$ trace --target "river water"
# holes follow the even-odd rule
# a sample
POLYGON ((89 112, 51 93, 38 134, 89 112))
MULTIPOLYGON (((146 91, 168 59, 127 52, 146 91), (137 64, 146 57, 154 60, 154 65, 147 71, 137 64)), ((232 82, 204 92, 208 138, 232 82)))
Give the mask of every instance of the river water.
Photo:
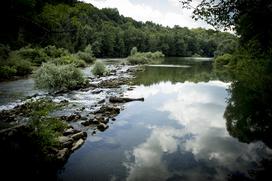
POLYGON ((145 102, 133 102, 125 104, 125 109, 116 117, 116 121, 111 123, 109 129, 88 137, 85 143, 81 148, 71 155, 65 166, 59 173, 59 180, 167 180, 227 180, 241 176, 249 176, 247 172, 257 166, 262 159, 271 156, 271 151, 263 142, 243 143, 230 136, 226 128, 226 121, 223 116, 227 105, 229 82, 220 81, 212 71, 212 62, 208 59, 176 58, 167 58, 162 64, 154 66, 147 66, 144 72, 139 72, 135 79, 136 89, 125 92, 125 96, 138 98, 144 96, 145 102))
MULTIPOLYGON (((72 154, 65 165, 58 173, 58 180, 93 180, 97 181, 104 180, 146 180, 150 181, 165 180, 171 181, 176 180, 233 180, 249 176, 249 171, 256 168, 264 159, 271 158, 272 150, 259 140, 249 143, 240 142, 237 138, 231 136, 226 127, 226 121, 224 117, 225 110, 228 104, 228 100, 231 94, 228 90, 231 84, 227 81, 223 81, 213 70, 211 60, 203 58, 167 58, 161 64, 157 65, 146 66, 144 71, 137 73, 135 80, 135 89, 124 92, 125 96, 137 98, 144 97, 144 102, 133 102, 125 104, 124 108, 114 121, 109 122, 109 129, 92 135, 92 129, 88 133, 88 137, 84 145, 72 154)), ((46 93, 34 89, 33 79, 29 78, 0 84, 0 108, 5 109, 17 104, 26 97, 36 94, 42 95, 46 93)), ((74 91, 55 99, 66 99, 76 105, 75 110, 81 106, 87 107, 91 105, 105 97, 104 93, 94 95, 89 92, 74 91)), ((89 69, 82 70, 86 76, 90 76, 89 69)), ((109 64, 115 63, 121 60, 109 60, 109 64)))

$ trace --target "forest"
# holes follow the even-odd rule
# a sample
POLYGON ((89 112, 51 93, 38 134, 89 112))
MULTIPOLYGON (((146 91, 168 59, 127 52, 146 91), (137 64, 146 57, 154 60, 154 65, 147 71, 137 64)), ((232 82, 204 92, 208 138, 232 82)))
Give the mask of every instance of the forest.
POLYGON ((213 57, 216 52, 218 47, 225 50, 234 49, 237 42, 237 37, 231 34, 210 29, 208 30, 200 28, 192 29, 176 26, 172 28, 163 26, 152 22, 139 22, 119 14, 118 10, 109 8, 99 9, 90 4, 73 0, 59 0, 55 1, 49 0, 14 0, 12 1, 5 1, 1 6, 1 17, 3 24, 1 31, 0 43, 5 46, 13 50, 19 49, 28 45, 35 47, 45 47, 49 45, 53 45, 59 48, 63 48, 67 49, 72 53, 84 50, 87 45, 91 45, 95 57, 127 57, 133 47, 137 47, 140 52, 148 52, 161 51, 167 56, 198 56, 213 57))

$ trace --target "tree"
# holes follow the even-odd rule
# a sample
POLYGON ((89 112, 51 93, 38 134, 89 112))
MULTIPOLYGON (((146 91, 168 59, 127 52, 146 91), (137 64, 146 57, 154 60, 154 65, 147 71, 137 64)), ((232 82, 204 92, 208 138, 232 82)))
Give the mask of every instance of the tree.
POLYGON ((266 21, 264 24, 264 20, 268 20, 272 18, 272 1, 264 0, 203 0, 195 7, 192 6, 192 0, 180 0, 184 8, 192 8, 194 9, 192 17, 196 20, 201 19, 205 21, 215 27, 221 29, 234 29, 241 37, 241 41, 242 45, 247 45, 254 46, 254 49, 258 48, 262 49, 259 51, 265 52, 269 51, 272 44, 272 21, 266 21))

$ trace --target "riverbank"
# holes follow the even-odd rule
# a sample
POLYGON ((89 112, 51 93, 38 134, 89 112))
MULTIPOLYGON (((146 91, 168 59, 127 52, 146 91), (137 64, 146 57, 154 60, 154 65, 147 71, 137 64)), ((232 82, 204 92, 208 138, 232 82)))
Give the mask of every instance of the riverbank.
POLYGON ((88 134, 94 134, 98 131, 103 131, 109 128, 109 123, 115 121, 115 117, 119 114, 125 102, 132 101, 143 101, 143 99, 137 99, 123 98, 124 91, 133 89, 131 85, 135 72, 141 70, 138 66, 109 65, 110 74, 107 76, 94 77, 96 76, 88 76, 89 84, 76 90, 61 92, 38 94, 33 95, 21 102, 17 103, 14 107, 1 110, 0 114, 1 120, 0 140, 4 150, 1 151, 5 165, 9 165, 4 170, 8 172, 21 169, 30 174, 30 172, 20 167, 26 164, 26 160, 31 160, 29 164, 37 173, 31 173, 40 177, 49 170, 43 166, 47 165, 49 169, 52 165, 53 170, 57 170, 56 165, 59 169, 74 151, 83 145, 88 134), (47 131, 48 123, 53 120, 56 126, 47 131), (51 139, 37 140, 39 137, 43 138, 50 135, 51 139), (38 120, 39 124, 32 124, 38 120), (48 144, 42 142, 50 140, 48 144), (86 100, 87 96, 91 100, 86 100), (34 138, 36 134, 40 136, 34 138), (36 143, 41 141, 41 145, 36 143), (54 144, 50 144, 51 140, 54 144))

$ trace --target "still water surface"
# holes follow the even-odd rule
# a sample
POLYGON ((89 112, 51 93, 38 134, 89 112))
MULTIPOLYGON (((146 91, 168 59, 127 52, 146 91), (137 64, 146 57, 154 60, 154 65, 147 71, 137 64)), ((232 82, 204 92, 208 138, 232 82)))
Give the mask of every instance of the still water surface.
POLYGON ((262 159, 271 156, 271 150, 261 142, 256 142, 248 144, 240 142, 235 138, 231 137, 226 129, 226 121, 223 116, 227 104, 226 101, 229 96, 228 89, 230 83, 218 80, 212 71, 212 62, 207 59, 173 58, 168 58, 159 66, 147 66, 144 72, 140 72, 135 80, 136 88, 124 94, 129 97, 145 97, 145 102, 132 102, 125 105, 125 109, 116 117, 116 121, 111 123, 109 129, 104 132, 99 132, 95 135, 89 135, 85 143, 81 148, 71 155, 65 166, 59 173, 59 180, 166 180, 228 180, 231 175, 248 175, 248 170, 253 169, 262 159))

